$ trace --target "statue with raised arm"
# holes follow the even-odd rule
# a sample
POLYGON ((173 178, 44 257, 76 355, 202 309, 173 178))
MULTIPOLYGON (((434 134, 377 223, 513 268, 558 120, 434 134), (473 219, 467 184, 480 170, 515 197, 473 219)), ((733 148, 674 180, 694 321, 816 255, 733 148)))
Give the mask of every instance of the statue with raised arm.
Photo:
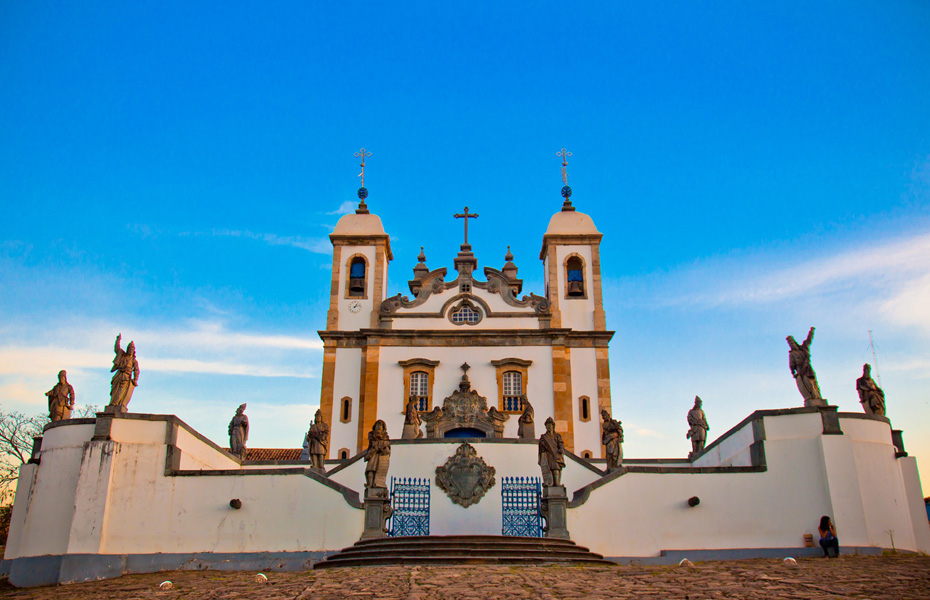
POLYGON ((71 412, 74 407, 75 401, 75 395, 73 387, 67 382, 65 370, 61 370, 58 374, 58 383, 49 391, 45 394, 48 398, 48 403, 50 416, 50 420, 54 422, 71 418, 71 412))
POLYGON ((120 347, 121 334, 116 337, 114 348, 115 355, 111 370, 114 374, 111 380, 111 397, 109 406, 118 407, 121 412, 125 412, 131 399, 134 389, 138 386, 139 366, 136 358, 134 342, 130 342, 125 351, 120 347))
POLYGON ((789 366, 798 388, 804 400, 804 407, 810 407, 827 406, 827 402, 822 397, 816 375, 811 365, 810 347, 813 339, 815 328, 811 327, 807 337, 803 343, 799 345, 793 336, 786 337, 789 347, 789 366))
POLYGON ((402 434, 402 439, 420 439, 423 435, 421 425, 422 421, 419 413, 418 398, 411 397, 408 401, 405 408, 405 419, 402 434))
POLYGON ((534 410, 525 393, 521 398, 523 407, 523 411, 518 420, 518 438, 522 440, 535 440, 534 410))
POLYGON ((391 447, 390 441, 385 422, 379 419, 374 424, 368 435, 368 447, 365 452, 364 460, 367 464, 365 469, 366 489, 379 488, 386 488, 386 477, 389 466, 391 447))
POLYGON ((564 443, 562 437, 555 430, 555 421, 550 417, 545 422, 546 431, 540 438, 538 444, 538 463, 541 468, 544 486, 561 486, 561 471, 565 465, 564 452, 564 443))
POLYGON ((622 444, 624 437, 622 425, 620 421, 612 419, 610 414, 606 409, 602 409, 601 414, 603 420, 602 427, 602 443, 605 445, 607 466, 608 472, 616 470, 622 466, 622 461, 623 455, 622 444))
POLYGON ((709 428, 705 414, 702 408, 702 401, 699 396, 695 396, 694 405, 687 415, 687 421, 690 428, 685 438, 691 440, 692 446, 692 451, 689 455, 689 459, 703 451, 706 443, 706 435, 709 428))
POLYGON ((230 422, 228 427, 228 431, 230 440, 230 452, 244 461, 247 454, 246 443, 248 439, 249 429, 248 417, 244 413, 247 405, 244 403, 237 408, 236 413, 230 422))
POLYGON ((324 461, 328 452, 330 429, 328 425, 324 422, 322 410, 318 409, 315 414, 314 422, 309 429, 306 437, 309 444, 309 455, 312 467, 319 469, 324 469, 324 461))
POLYGON ((859 397, 864 410, 868 414, 873 414, 881 416, 885 416, 886 409, 884 392, 871 377, 871 365, 867 363, 863 365, 863 375, 856 382, 856 386, 859 397))

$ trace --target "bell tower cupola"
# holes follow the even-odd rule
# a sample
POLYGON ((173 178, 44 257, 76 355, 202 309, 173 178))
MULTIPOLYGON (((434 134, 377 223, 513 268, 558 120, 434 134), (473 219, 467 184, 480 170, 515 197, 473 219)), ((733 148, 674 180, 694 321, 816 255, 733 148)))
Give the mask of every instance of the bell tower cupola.
POLYGON ((357 192, 359 203, 356 211, 340 218, 330 238, 333 245, 333 259, 330 304, 327 319, 327 330, 357 330, 378 326, 378 311, 385 296, 388 264, 392 259, 389 236, 385 232, 380 218, 369 211, 367 203, 368 191, 364 184, 365 159, 372 154, 364 149, 354 155, 361 158, 361 186, 357 192))

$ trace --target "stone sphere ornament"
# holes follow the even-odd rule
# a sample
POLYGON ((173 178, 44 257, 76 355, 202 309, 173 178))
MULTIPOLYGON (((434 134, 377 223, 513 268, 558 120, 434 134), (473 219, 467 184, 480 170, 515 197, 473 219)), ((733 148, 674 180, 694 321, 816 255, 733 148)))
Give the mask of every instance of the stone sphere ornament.
POLYGON ((357 192, 357 195, 360 200, 365 200, 368 196, 368 191, 366 187, 360 187, 357 192))
POLYGON ((570 186, 566 185, 561 189, 561 194, 565 199, 569 198, 572 194, 572 190, 570 186))

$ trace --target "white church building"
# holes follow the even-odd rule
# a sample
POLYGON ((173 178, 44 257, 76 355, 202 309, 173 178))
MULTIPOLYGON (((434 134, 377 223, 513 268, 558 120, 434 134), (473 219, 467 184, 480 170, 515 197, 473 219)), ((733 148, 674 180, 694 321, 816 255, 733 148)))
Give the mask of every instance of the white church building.
POLYGON ((836 407, 789 408, 800 400, 786 397, 784 407, 761 407, 692 457, 676 459, 625 458, 621 469, 607 472, 601 440, 601 410, 611 411, 608 345, 614 332, 606 330, 601 285, 600 234, 591 217, 574 209, 568 197, 540 237, 546 289, 526 295, 509 254, 501 268, 480 267, 465 238, 452 268, 429 269, 422 251, 404 294, 389 295, 387 269, 393 258, 390 239, 379 218, 367 210, 361 189, 359 210, 341 218, 332 234, 333 260, 330 301, 325 330, 320 408, 331 430, 326 469, 313 469, 306 460, 236 456, 187 425, 184 416, 111 412, 52 423, 36 441, 31 460, 21 468, 2 570, 16 586, 48 585, 170 569, 305 569, 358 541, 366 530, 365 447, 375 421, 384 420, 391 442, 388 482, 393 513, 387 524, 387 536, 429 535, 544 536, 538 494, 515 501, 514 489, 539 489, 538 444, 518 437, 518 419, 531 402, 537 438, 551 417, 566 449, 561 481, 567 491, 566 527, 571 540, 616 563, 820 555, 821 548, 809 546, 822 514, 833 517, 842 552, 876 554, 894 545, 898 551, 930 552, 930 534, 916 461, 905 452, 900 432, 883 416, 837 412, 836 407), (441 483, 440 471, 470 447, 482 462, 482 493, 465 499, 441 483), (401 439, 408 400, 417 402, 423 422, 418 439, 401 439))

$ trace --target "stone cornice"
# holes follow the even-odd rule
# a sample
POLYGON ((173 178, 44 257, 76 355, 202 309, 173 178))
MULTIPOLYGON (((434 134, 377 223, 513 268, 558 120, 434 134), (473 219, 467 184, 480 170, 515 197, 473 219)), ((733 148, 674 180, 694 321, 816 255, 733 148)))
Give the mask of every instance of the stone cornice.
POLYGON ((607 347, 614 334, 614 331, 580 331, 550 328, 546 329, 515 330, 509 329, 447 330, 363 329, 359 331, 319 331, 318 333, 326 346, 339 347, 391 346, 549 346, 558 345, 570 347, 607 347))
POLYGON ((340 234, 330 234, 329 237, 334 246, 349 246, 353 245, 362 246, 368 246, 377 245, 382 242, 385 246, 386 254, 388 261, 394 260, 390 245, 390 237, 386 234, 359 235, 357 234, 352 235, 340 234))
POLYGON ((546 256, 549 244, 568 245, 576 245, 599 244, 604 234, 544 234, 543 241, 539 257, 543 261, 546 256))

